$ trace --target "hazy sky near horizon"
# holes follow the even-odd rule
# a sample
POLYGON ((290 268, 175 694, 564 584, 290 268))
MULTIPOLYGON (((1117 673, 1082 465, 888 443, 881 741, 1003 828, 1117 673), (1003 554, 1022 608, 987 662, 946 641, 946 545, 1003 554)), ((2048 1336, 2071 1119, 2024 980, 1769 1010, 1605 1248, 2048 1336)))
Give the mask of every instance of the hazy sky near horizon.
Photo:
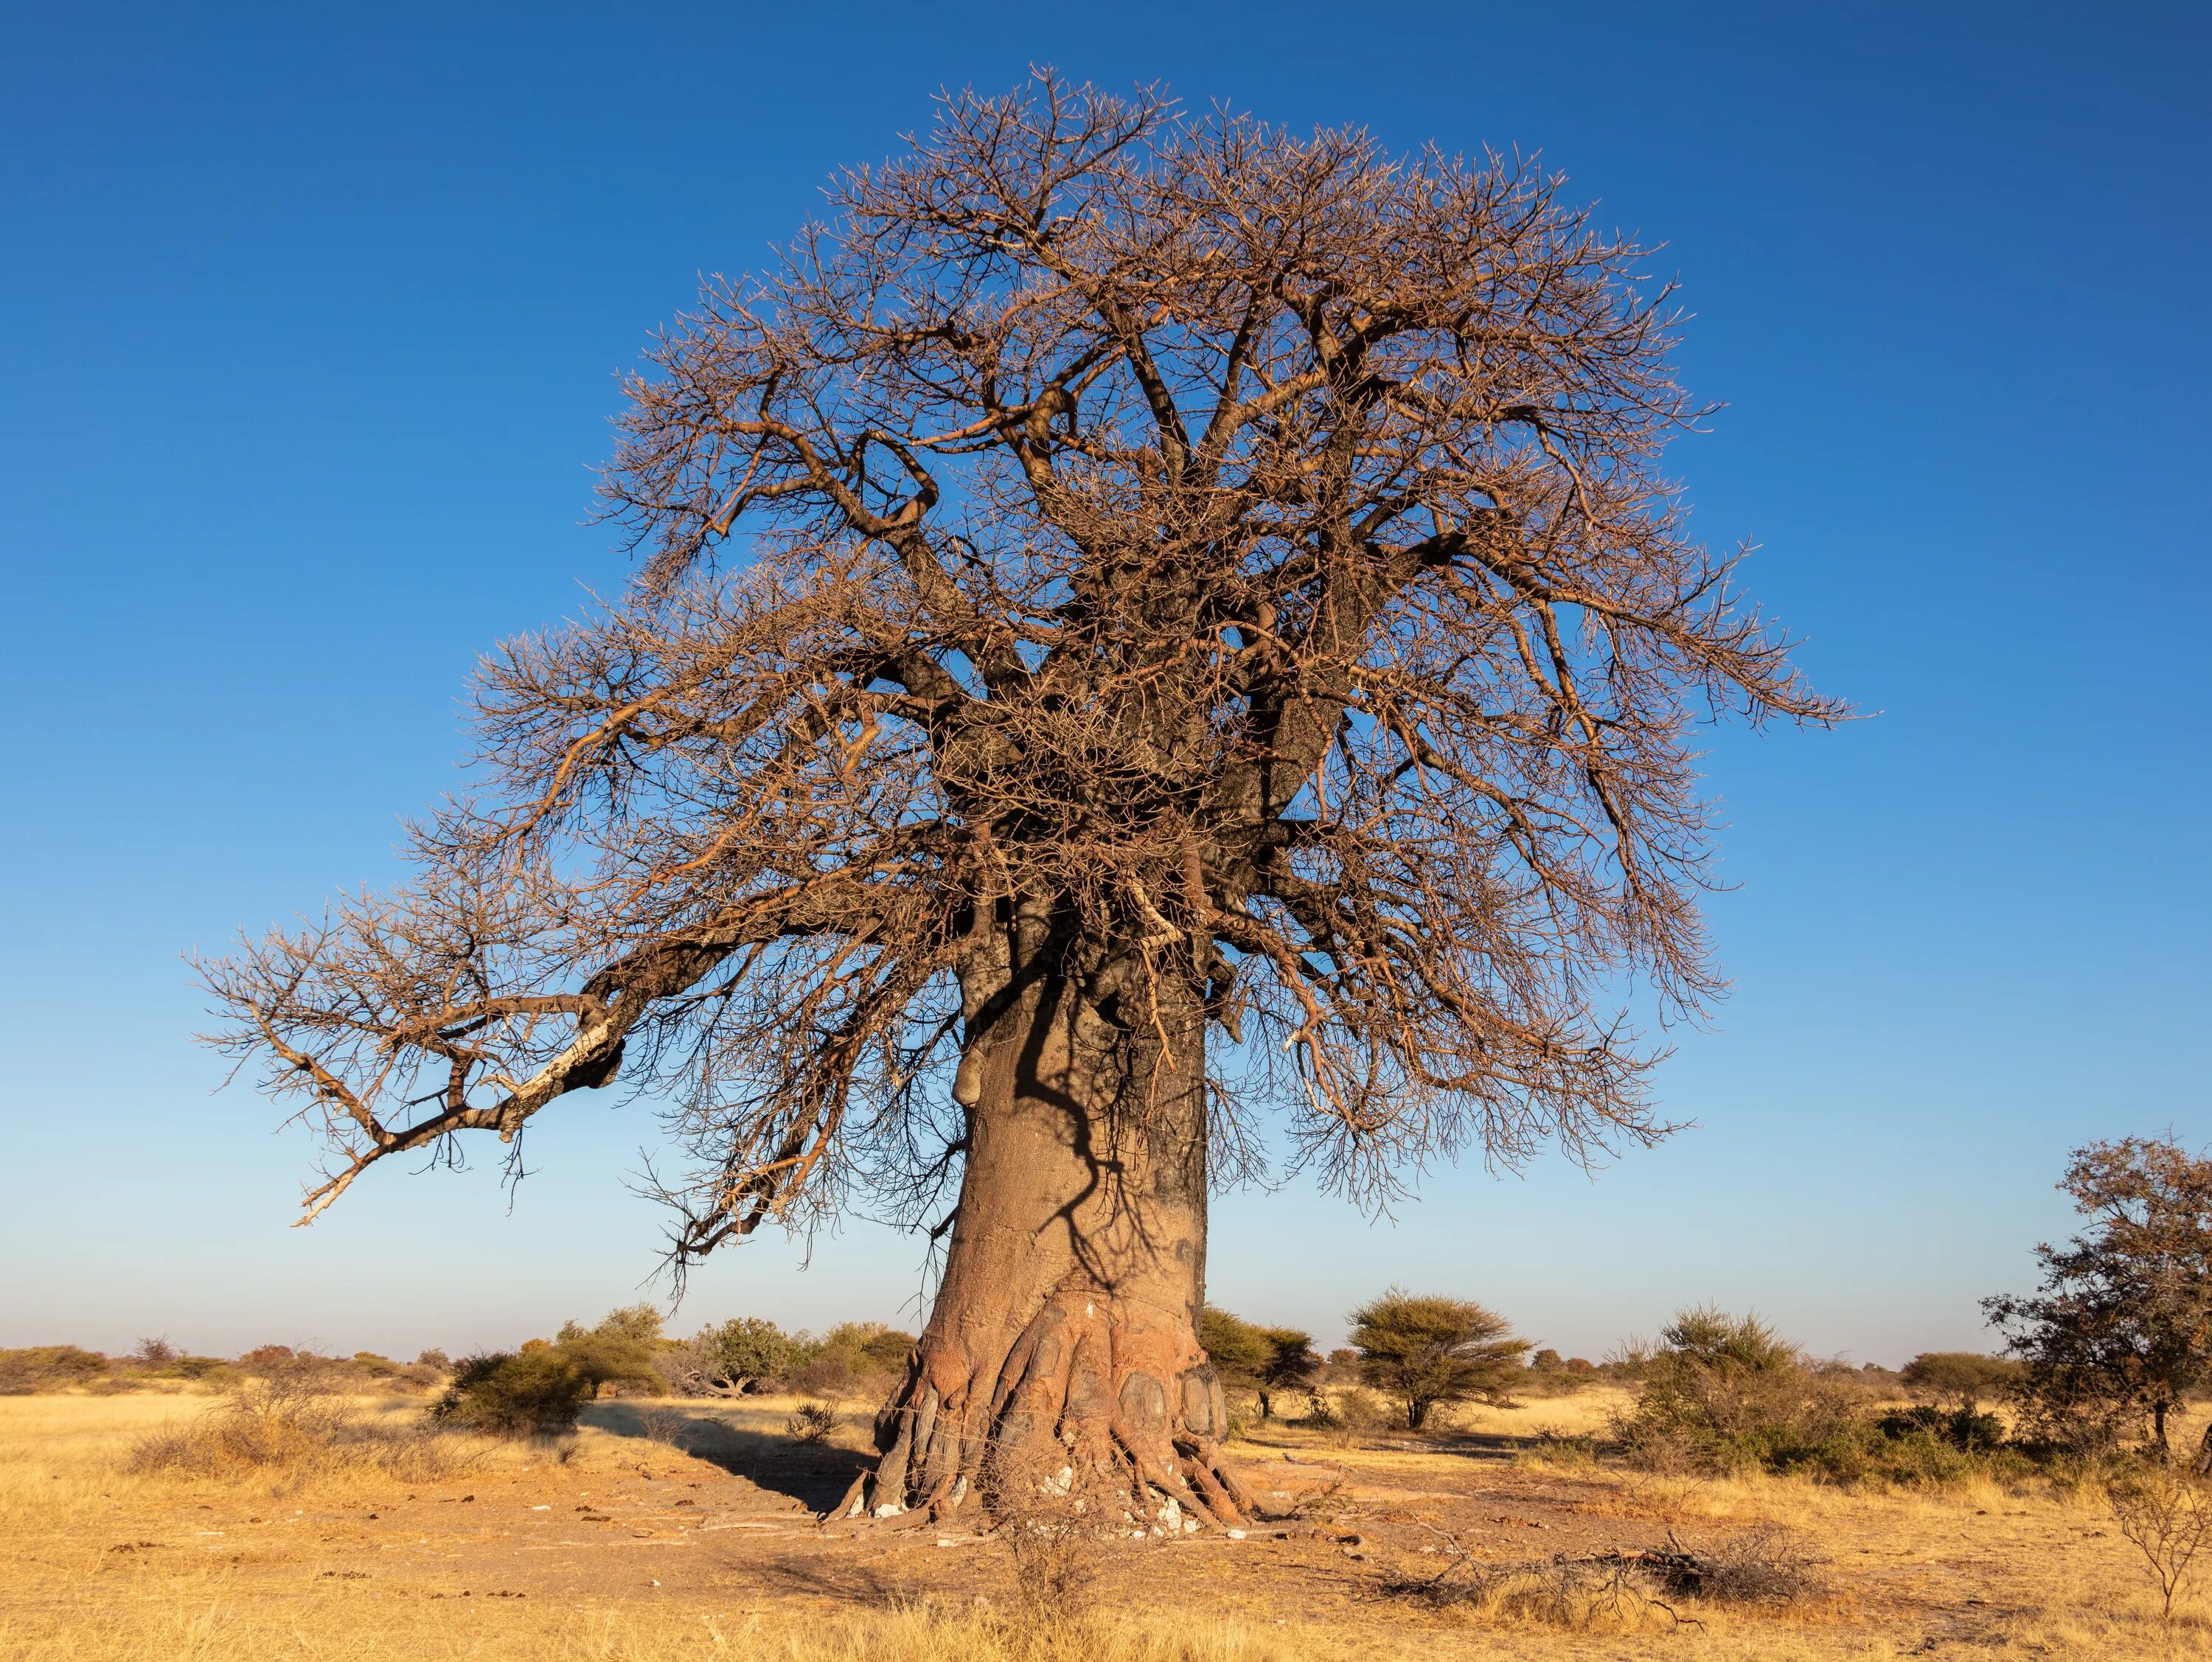
MULTIPOLYGON (((401 1353, 508 1342, 652 1293, 662 1221, 626 1186, 657 1134, 649 1105, 571 1100, 543 1115, 511 1204, 489 1154, 464 1175, 380 1169, 313 1230, 288 1228, 312 1147, 189 1038, 202 1005, 180 956, 394 878, 398 820, 447 790, 465 747, 457 703, 477 653, 620 586, 626 563, 585 520, 620 371, 708 272, 754 265, 811 210, 831 169, 886 155, 946 85, 1003 90, 1038 62, 1116 88, 1150 79, 1293 126, 1365 122, 1389 144, 1536 150, 1612 223, 1662 242, 1691 309, 1685 380, 1729 407, 1672 456, 1709 540, 1759 542, 1749 587, 1800 635, 1814 681, 1877 715, 1835 733, 1715 733, 1707 770, 1728 822, 1711 923, 1734 994, 1661 1070, 1659 1105, 1691 1129, 1589 1177, 1562 1162, 1430 1172, 1419 1199, 1376 1221, 1297 1184, 1218 1202, 1210 1282, 1218 1303, 1336 1339, 1350 1305, 1389 1282, 1484 1299, 1540 1341, 1592 1356, 1689 1300, 1756 1307, 1818 1350, 1892 1362, 1923 1348, 1985 1345, 1976 1300, 2031 1279, 2030 1247, 2069 1227, 2053 1184, 2070 1145, 2136 1130, 2212 1141, 2207 1090, 2206 469, 2209 12, 2189 6, 1134 5, 994 6, 17 7, 0 62, 0 549, 9 597, 0 663, 8 812, 0 818, 0 1345, 69 1340, 116 1349, 155 1332, 204 1352, 277 1339, 401 1353)), ((750 1312, 797 1324, 916 1319, 917 1244, 860 1221, 811 1245, 762 1239, 698 1271, 678 1324, 750 1312)))

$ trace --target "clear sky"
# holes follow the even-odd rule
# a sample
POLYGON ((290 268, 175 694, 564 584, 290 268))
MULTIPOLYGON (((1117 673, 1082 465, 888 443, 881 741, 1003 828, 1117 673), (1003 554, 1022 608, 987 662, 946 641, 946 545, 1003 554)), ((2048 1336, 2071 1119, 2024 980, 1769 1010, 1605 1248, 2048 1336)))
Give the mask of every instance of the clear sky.
MULTIPOLYGON (((1390 143, 1537 149, 1613 222, 1664 242, 1692 310, 1685 377, 1729 408, 1674 455, 1708 539, 1760 542, 1751 586, 1802 634, 1815 681, 1879 715, 1835 734, 1716 734, 1709 769, 1729 822, 1712 922, 1735 993, 1661 1074, 1662 1106, 1695 1127, 1603 1172, 1440 1171, 1393 1220, 1373 1221, 1299 1186, 1218 1204, 1211 1282, 1218 1302, 1336 1339, 1349 1306, 1390 1282, 1484 1299, 1540 1341, 1592 1356, 1691 1300, 1756 1307, 1818 1350, 1879 1361, 1984 1342, 1976 1299, 2030 1280, 2032 1244, 2067 1227, 2051 1184, 2071 1144, 2166 1126, 2207 1141, 2207 546, 2209 14, 2203 7, 1185 4, 10 7, 0 64, 0 1344, 74 1341, 115 1349, 154 1332, 204 1351, 278 1339, 405 1353, 512 1342, 635 1298, 655 1267, 661 1221, 625 1184, 656 1129, 648 1110, 572 1103, 547 1114, 511 1208, 490 1161, 460 1177, 380 1169, 312 1231, 287 1227, 311 1148, 189 1038, 200 1004, 179 955, 393 876, 397 820, 447 789, 463 749, 456 701, 477 652, 623 581, 606 532, 582 525, 620 370, 708 271, 743 269, 808 213, 830 169, 884 155, 945 85, 1007 88, 1036 61, 1116 87, 1152 79, 1293 125, 1365 122, 1390 143)), ((859 1222, 811 1249, 763 1239, 706 1267, 678 1318, 914 1319, 914 1244, 859 1222)))

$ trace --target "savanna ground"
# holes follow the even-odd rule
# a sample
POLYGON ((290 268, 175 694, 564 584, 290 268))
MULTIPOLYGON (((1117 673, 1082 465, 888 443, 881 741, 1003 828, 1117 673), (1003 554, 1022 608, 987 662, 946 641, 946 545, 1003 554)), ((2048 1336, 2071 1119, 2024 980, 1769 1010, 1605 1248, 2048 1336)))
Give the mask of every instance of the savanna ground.
MULTIPOLYGON (((0 1657, 213 1662, 273 1658, 558 1662, 1019 1657, 1041 1647, 1007 1619, 1012 1588, 1005 1546, 968 1531, 817 1525, 857 1467, 867 1417, 860 1403, 828 1446, 797 1443, 782 1428, 797 1399, 597 1403, 570 1444, 503 1444, 444 1436, 408 1443, 386 1462, 184 1476, 132 1470, 132 1450, 221 1406, 208 1395, 138 1393, 0 1397, 0 1657)), ((1443 1434, 1340 1449, 1298 1428, 1258 1427, 1231 1449, 1235 1465, 1261 1499, 1329 1527, 1117 1544, 1100 1560, 1093 1616, 1051 1648, 1094 1662, 1295 1662, 1320 1658, 1654 1658, 1801 1662, 1884 1656, 2172 1658, 2212 1655, 2212 1601, 2198 1591, 2162 1624, 2141 1567, 2092 1491, 1983 1483, 1938 1492, 1876 1493, 1782 1479, 1702 1482, 1642 1476, 1546 1440, 1596 1433, 1624 1398, 1602 1388, 1509 1409, 1468 1409, 1443 1434), (1771 1524, 1790 1529, 1818 1562, 1816 1592, 1779 1608, 1676 1603, 1683 1624, 1652 1609, 1575 1631, 1497 1610, 1433 1609, 1383 1591, 1388 1582, 1437 1573, 1455 1539, 1479 1564, 1713 1542, 1771 1524)), ((398 1428, 420 1419, 421 1398, 357 1401, 363 1422, 398 1428)))

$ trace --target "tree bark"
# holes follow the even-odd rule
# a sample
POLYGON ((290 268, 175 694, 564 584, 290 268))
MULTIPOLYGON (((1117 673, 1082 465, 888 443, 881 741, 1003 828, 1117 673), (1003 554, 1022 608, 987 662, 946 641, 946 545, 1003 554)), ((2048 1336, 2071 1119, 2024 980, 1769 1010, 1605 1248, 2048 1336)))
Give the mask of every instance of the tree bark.
POLYGON ((1207 1187, 1202 1008, 1178 977, 1138 973, 1118 998, 1060 977, 1037 980, 990 1021, 972 1020, 958 1087, 969 1123, 961 1195, 939 1295, 901 1386, 877 1417, 878 1464, 847 1495, 842 1515, 944 1519, 988 1487, 995 1474, 1020 1469, 1119 1485, 1148 1525, 1179 1531, 1242 1522, 1250 1501, 1218 1458, 1226 1420, 1221 1386, 1196 1337, 1204 1292, 1207 1187))

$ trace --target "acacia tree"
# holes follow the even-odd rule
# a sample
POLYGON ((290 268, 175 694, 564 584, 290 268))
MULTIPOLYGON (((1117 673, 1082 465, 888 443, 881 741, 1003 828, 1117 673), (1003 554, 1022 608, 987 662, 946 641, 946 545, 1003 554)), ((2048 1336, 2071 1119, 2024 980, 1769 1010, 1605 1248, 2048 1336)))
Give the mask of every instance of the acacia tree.
POLYGON ((1312 1390, 1323 1363, 1312 1347, 1311 1335, 1301 1330, 1279 1327, 1263 1330, 1268 1354, 1258 1372, 1255 1386, 1263 1422, 1272 1415, 1272 1397, 1276 1392, 1312 1390))
POLYGON ((481 791, 415 831, 419 880, 261 941, 208 971, 235 1050, 260 1054, 337 1149, 310 1216, 377 1162, 485 1130, 509 1141, 565 1093, 623 1081, 665 1101, 688 1170, 665 1178, 679 1264, 772 1221, 803 1229, 866 1194, 945 1245, 934 1312, 879 1425, 880 1460, 852 1507, 951 1509, 981 1473, 986 1447, 1058 1434, 1076 1459, 1225 1519, 1243 1504, 1216 1454, 1224 1406, 1199 1341, 1209 1187, 1251 1170, 1260 1117, 1279 1110, 1296 1161, 1370 1202, 1407 1171, 1471 1146, 1497 1160, 1661 1135, 1642 1087, 1652 1056, 1591 997, 1630 973, 1686 1007, 1715 989, 1695 910, 1708 840, 1686 728, 1705 709, 1827 720, 1718 556, 1691 541, 1660 447, 1697 413, 1672 379, 1670 301, 1639 288, 1640 249, 1597 232, 1550 177, 1498 158, 1389 157, 1361 131, 1290 132, 1042 79, 1004 99, 958 95, 901 160, 839 178, 830 206, 762 277, 714 283, 635 379, 605 494, 643 558, 635 585, 604 615, 503 648, 480 673, 481 791))
POLYGON ((1416 1296, 1394 1288, 1351 1313, 1351 1342, 1359 1353, 1362 1378, 1395 1400, 1405 1412, 1407 1429, 1422 1430, 1435 1406, 1474 1398, 1499 1403, 1507 1399, 1510 1381, 1522 1371, 1531 1344, 1511 1336, 1507 1320, 1478 1303, 1440 1296, 1416 1296))

